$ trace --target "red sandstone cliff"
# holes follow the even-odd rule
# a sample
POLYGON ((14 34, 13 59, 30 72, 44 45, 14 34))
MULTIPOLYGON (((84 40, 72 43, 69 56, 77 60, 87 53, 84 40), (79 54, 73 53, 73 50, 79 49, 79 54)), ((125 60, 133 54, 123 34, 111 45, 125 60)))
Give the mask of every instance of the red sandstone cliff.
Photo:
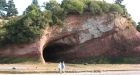
POLYGON ((64 21, 64 27, 60 28, 61 27, 47 27, 45 31, 44 29, 44 35, 41 37, 35 40, 34 43, 32 43, 24 45, 22 44, 17 46, 15 45, 8 46, 8 47, 2 50, 0 50, 0 54, 1 56, 26 57, 37 57, 42 59, 43 62, 43 60, 51 57, 52 58, 61 57, 65 59, 71 59, 87 57, 94 56, 140 56, 140 33, 136 31, 136 30, 128 19, 116 14, 112 14, 99 16, 95 17, 93 15, 92 17, 90 13, 86 13, 83 15, 69 15, 64 21))

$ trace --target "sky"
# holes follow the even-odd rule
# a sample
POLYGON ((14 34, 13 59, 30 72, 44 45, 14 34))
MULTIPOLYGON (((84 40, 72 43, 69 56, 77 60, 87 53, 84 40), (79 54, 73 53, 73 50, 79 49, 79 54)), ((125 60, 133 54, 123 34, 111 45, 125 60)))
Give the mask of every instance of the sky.
MULTIPOLYGON (((139 22, 140 20, 140 8, 139 10, 140 6, 140 0, 124 0, 123 3, 126 7, 128 11, 129 14, 131 14, 132 19, 137 22, 139 22)), ((16 7, 18 10, 20 16, 22 13, 28 6, 29 5, 31 4, 32 0, 14 0, 14 2, 16 6, 16 7)), ((43 5, 44 2, 48 2, 50 0, 38 0, 40 6, 43 5)), ((104 0, 110 3, 113 3, 115 1, 113 0, 104 0)), ((62 0, 55 0, 60 3, 61 3, 62 0)))

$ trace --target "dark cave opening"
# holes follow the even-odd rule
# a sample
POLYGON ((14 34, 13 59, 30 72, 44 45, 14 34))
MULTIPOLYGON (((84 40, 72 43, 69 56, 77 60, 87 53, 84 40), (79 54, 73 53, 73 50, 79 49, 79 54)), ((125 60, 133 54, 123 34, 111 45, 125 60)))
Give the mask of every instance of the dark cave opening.
POLYGON ((58 54, 58 53, 66 51, 73 47, 74 46, 63 43, 52 43, 48 45, 44 48, 43 53, 43 57, 46 63, 47 62, 59 62, 64 60, 63 56, 60 54, 58 54))

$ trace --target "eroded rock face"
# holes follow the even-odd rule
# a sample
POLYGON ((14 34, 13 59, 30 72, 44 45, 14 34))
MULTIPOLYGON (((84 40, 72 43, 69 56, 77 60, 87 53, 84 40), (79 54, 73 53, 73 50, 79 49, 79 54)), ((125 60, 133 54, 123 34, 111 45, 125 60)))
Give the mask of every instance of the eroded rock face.
POLYGON ((112 14, 99 16, 95 17, 93 15, 92 17, 90 13, 86 13, 83 15, 70 15, 65 19, 64 23, 64 27, 60 28, 61 27, 51 27, 53 28, 48 27, 44 32, 43 36, 39 38, 33 43, 25 45, 15 46, 13 45, 12 47, 10 46, 5 49, 2 51, 0 53, 1 56, 20 56, 27 57, 25 56, 32 57, 38 57, 44 61, 44 57, 46 59, 48 58, 44 56, 50 55, 50 57, 57 58, 61 57, 67 60, 68 59, 82 58, 86 57, 95 56, 139 56, 140 54, 140 35, 132 25, 130 21, 125 18, 120 16, 116 14, 112 14), (48 51, 43 51, 46 50, 48 51))
POLYGON ((62 57, 67 60, 67 59, 71 59, 87 57, 94 56, 109 56, 113 57, 120 56, 139 56, 140 54, 139 50, 140 42, 140 35, 133 26, 129 20, 125 18, 118 15, 111 14, 97 17, 93 17, 88 13, 82 16, 74 15, 72 15, 70 16, 65 19, 65 26, 64 28, 66 32, 76 32, 76 33, 61 39, 57 41, 57 43, 59 42, 71 45, 73 45, 74 46, 69 49, 64 51, 56 52, 55 51, 53 56, 62 57))
MULTIPOLYGON (((83 21, 80 22, 82 23, 77 26, 79 27, 75 27, 75 24, 74 26, 70 25, 67 25, 67 23, 64 25, 70 26, 72 27, 67 28, 69 32, 70 31, 75 31, 73 30, 79 31, 78 36, 79 34, 79 42, 82 43, 83 43, 94 38, 98 38, 102 36, 103 34, 104 33, 112 30, 114 26, 114 23, 110 21, 114 19, 115 18, 111 18, 114 16, 107 15, 99 18, 90 17, 88 14, 88 18, 87 18, 83 21), (110 17, 107 17, 108 16, 110 17), (72 30, 69 30, 70 29, 72 30)), ((84 20, 84 17, 80 17, 83 18, 84 20)), ((79 21, 78 19, 77 21, 79 21)))

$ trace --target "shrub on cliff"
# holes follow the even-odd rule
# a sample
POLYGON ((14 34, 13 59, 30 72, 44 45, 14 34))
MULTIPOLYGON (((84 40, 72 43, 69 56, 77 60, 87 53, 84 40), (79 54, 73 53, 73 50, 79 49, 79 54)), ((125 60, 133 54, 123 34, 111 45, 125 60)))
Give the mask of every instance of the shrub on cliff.
POLYGON ((64 16, 63 12, 64 14, 64 10, 65 9, 61 8, 60 4, 55 1, 56 0, 51 0, 51 1, 46 3, 45 5, 45 9, 51 13, 53 15, 51 16, 52 22, 50 23, 51 27, 53 25, 63 25, 63 22, 62 21, 64 17, 62 16, 64 16))
POLYGON ((91 12, 92 12, 93 15, 101 15, 103 12, 102 7, 101 9, 100 5, 97 4, 97 1, 94 1, 90 2, 90 3, 89 7, 91 12))
POLYGON ((77 12, 80 14, 82 14, 84 10, 85 6, 85 4, 80 0, 63 0, 61 5, 64 9, 66 13, 70 13, 77 12))
POLYGON ((117 4, 111 4, 110 11, 111 12, 118 12, 119 14, 123 14, 124 10, 123 12, 123 8, 119 7, 121 6, 117 4))
POLYGON ((114 12, 118 12, 119 14, 123 14, 123 12, 124 12, 122 7, 120 5, 116 4, 111 4, 107 3, 104 1, 96 1, 86 0, 88 1, 83 0, 83 3, 85 3, 86 7, 85 9, 91 11, 93 15, 100 15, 104 13, 114 12))
POLYGON ((107 3, 104 1, 96 1, 97 3, 101 8, 104 13, 108 13, 110 9, 110 7, 111 7, 109 3, 107 3))
POLYGON ((50 10, 52 14, 58 16, 56 17, 62 18, 60 16, 64 15, 63 14, 64 9, 62 8, 61 7, 59 3, 58 3, 54 0, 50 0, 50 2, 48 2, 45 4, 45 8, 46 10, 50 10))
POLYGON ((47 17, 47 14, 45 13, 41 13, 37 15, 32 12, 31 12, 26 15, 22 17, 18 18, 14 18, 9 21, 5 26, 6 33, 4 34, 6 34, 5 37, 5 42, 10 43, 18 44, 21 43, 25 43, 33 41, 34 39, 42 34, 42 30, 45 28, 48 23, 48 21, 46 17, 47 17))

